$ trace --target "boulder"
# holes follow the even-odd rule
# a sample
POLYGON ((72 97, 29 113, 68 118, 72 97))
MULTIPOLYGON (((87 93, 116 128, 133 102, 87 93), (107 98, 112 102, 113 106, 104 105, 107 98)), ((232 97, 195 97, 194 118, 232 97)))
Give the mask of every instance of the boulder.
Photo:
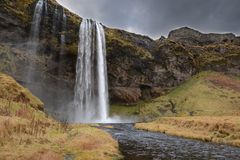
POLYGON ((111 100, 112 101, 116 103, 117 102, 121 103, 130 104, 135 103, 139 101, 141 96, 141 92, 140 88, 136 88, 122 87, 115 87, 110 90, 111 100))

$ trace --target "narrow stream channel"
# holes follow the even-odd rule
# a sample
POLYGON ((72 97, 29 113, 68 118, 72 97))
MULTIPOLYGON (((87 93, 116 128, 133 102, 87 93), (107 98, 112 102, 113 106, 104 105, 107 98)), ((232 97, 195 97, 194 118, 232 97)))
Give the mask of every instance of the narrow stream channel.
POLYGON ((207 143, 199 141, 186 139, 170 136, 164 134, 137 130, 135 129, 133 124, 112 124, 113 128, 107 127, 102 126, 103 129, 108 132, 119 142, 119 146, 121 151, 125 158, 125 160, 240 160, 240 148, 230 147, 231 146, 222 145, 207 143))

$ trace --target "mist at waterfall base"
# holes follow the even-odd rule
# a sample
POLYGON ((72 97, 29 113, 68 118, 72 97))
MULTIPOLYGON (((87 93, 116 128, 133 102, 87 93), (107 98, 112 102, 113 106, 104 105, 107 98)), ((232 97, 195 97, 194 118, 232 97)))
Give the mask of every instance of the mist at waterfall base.
MULTIPOLYGON (((52 82, 54 81, 43 80, 41 76, 41 68, 32 60, 26 67, 25 75, 27 84, 25 86, 30 89, 33 93, 41 99, 45 100, 44 102, 46 105, 44 111, 61 121, 72 123, 131 123, 137 121, 137 117, 123 117, 116 115, 109 117, 109 110, 108 81, 107 75, 105 35, 103 26, 99 23, 91 20, 83 20, 80 26, 79 39, 79 46, 77 63, 76 68, 76 79, 75 90, 72 89, 66 86, 60 81, 52 82), (52 94, 45 94, 50 93, 52 94)), ((44 23, 45 19, 48 15, 48 8, 47 0, 39 0, 36 5, 33 17, 29 40, 27 47, 29 57, 39 58, 39 50, 41 42, 42 32, 41 28, 44 28, 44 23)), ((66 37, 65 33, 67 29, 67 17, 64 12, 65 11, 56 7, 51 21, 52 26, 51 33, 55 36, 60 34, 60 50, 58 64, 58 74, 60 75, 63 69, 61 64, 64 59, 66 37), (56 26, 61 26, 60 31, 56 26)))

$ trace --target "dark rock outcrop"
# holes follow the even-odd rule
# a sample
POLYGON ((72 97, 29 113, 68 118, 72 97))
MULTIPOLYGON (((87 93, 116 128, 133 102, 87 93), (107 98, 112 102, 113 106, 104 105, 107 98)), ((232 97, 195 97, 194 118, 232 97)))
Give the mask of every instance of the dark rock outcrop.
POLYGON ((178 42, 182 43, 186 45, 206 45, 220 43, 233 42, 236 38, 236 36, 235 35, 231 33, 223 34, 218 34, 212 33, 208 34, 204 34, 200 32, 193 29, 187 27, 183 27, 170 32, 168 38, 176 42, 178 42))
POLYGON ((138 88, 133 88, 119 87, 115 87, 111 89, 111 99, 116 103, 122 103, 129 104, 138 102, 139 98, 140 100, 141 94, 141 90, 138 88))

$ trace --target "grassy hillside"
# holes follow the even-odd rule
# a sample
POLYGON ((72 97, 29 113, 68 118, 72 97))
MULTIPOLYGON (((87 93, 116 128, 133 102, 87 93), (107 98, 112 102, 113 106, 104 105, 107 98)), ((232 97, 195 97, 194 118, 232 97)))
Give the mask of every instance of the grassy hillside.
POLYGON ((39 110, 43 105, 39 99, 35 97, 26 89, 21 86, 10 77, 0 73, 0 160, 10 160, 14 159, 23 160, 44 160, 49 159, 53 160, 72 159, 76 159, 93 160, 97 159, 101 160, 110 159, 108 160, 121 158, 119 154, 117 142, 113 140, 109 134, 99 129, 97 129, 88 125, 68 125, 64 123, 59 123, 49 117, 39 110))
POLYGON ((202 72, 186 82, 182 85, 176 88, 171 91, 166 95, 156 99, 151 102, 146 104, 145 107, 141 108, 140 112, 142 115, 155 117, 160 116, 188 116, 213 115, 217 116, 224 115, 240 115, 240 82, 239 78, 235 77, 231 77, 224 75, 220 73, 212 72, 202 72))
POLYGON ((240 147, 240 117, 239 119, 240 111, 240 81, 239 77, 233 77, 214 72, 202 72, 186 82, 182 85, 172 90, 166 95, 154 100, 154 101, 145 105, 141 110, 141 114, 153 118, 159 117, 152 122, 137 124, 135 128, 160 132, 172 135, 201 140, 209 142, 228 144, 240 147))
POLYGON ((3 101, 15 102, 25 104, 27 104, 34 108, 38 109, 43 110, 43 104, 39 99, 32 95, 28 89, 24 88, 17 83, 16 82, 13 78, 10 77, 0 73, 0 98, 3 104, 5 102, 3 101))

